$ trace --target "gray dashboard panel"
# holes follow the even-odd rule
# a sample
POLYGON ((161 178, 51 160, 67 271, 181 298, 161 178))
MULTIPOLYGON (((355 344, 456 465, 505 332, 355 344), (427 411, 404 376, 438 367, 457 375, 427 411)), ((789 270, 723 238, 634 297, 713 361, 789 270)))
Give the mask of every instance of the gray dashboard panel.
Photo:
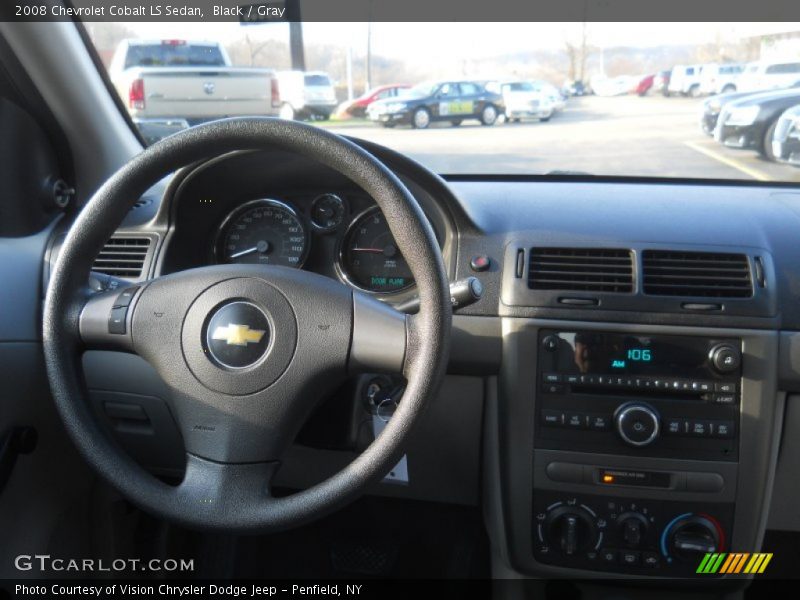
MULTIPOLYGON (((597 573, 544 565, 534 560, 532 548, 532 504, 535 471, 533 446, 536 403, 535 381, 538 346, 536 332, 540 327, 593 328, 602 330, 700 335, 714 335, 714 329, 622 325, 618 323, 589 324, 578 322, 507 318, 503 320, 504 355, 498 387, 497 410, 497 430, 486 429, 487 445, 499 445, 493 464, 487 466, 488 490, 500 489, 503 533, 498 536, 495 530, 491 535, 505 540, 510 566, 524 574, 596 577, 597 573)), ((731 329, 727 334, 742 338, 745 357, 742 388, 740 457, 736 501, 737 518, 731 541, 732 548, 758 548, 766 525, 778 453, 785 395, 776 389, 778 337, 776 332, 731 329)), ((672 461, 676 470, 697 470, 701 465, 696 461, 672 461)), ((594 486, 584 486, 584 493, 599 494, 605 491, 594 486)), ((635 456, 630 462, 634 467, 641 466, 635 456)), ((586 455, 590 465, 592 455, 586 455)))

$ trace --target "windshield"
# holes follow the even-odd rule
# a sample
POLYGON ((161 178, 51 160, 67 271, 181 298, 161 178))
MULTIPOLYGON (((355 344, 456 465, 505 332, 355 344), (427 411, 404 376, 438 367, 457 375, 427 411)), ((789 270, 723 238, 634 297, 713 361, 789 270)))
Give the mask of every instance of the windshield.
POLYGON ((331 82, 327 75, 311 74, 306 74, 304 77, 304 81, 306 86, 314 86, 327 87, 331 86, 331 82))
POLYGON ((539 87, 538 89, 535 85, 530 82, 514 82, 516 83, 503 84, 503 91, 514 92, 529 92, 538 91, 539 87))
POLYGON ((142 44, 130 44, 126 50, 124 64, 125 68, 149 66, 224 66, 225 61, 218 45, 207 45, 189 44, 179 41, 165 41, 142 44))
POLYGON ((444 175, 493 174, 749 180, 784 182, 800 181, 800 134, 775 125, 780 116, 800 103, 800 23, 487 23, 458 21, 426 23, 262 23, 253 25, 234 22, 204 23, 86 22, 89 37, 124 107, 148 143, 215 118, 260 115, 299 120, 345 135, 385 145, 444 175), (778 105, 770 103, 768 109, 736 109, 744 94, 785 94, 778 105), (171 78, 169 68, 180 68, 171 78))
POLYGON ((401 95, 413 98, 424 98, 432 96, 435 92, 438 86, 436 83, 425 82, 414 86, 408 89, 400 90, 401 95))

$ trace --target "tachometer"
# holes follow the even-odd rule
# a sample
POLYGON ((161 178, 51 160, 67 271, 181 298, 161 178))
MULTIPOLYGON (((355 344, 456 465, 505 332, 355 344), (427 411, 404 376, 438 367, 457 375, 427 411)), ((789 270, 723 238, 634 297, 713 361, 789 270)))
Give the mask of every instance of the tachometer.
POLYGON ((347 230, 340 249, 338 266, 341 277, 359 289, 375 293, 387 293, 399 291, 412 285, 414 281, 409 266, 401 254, 390 231, 383 214, 376 206, 358 216, 347 230))
POLYGON ((282 202, 270 199, 261 199, 246 203, 235 210, 226 218, 219 230, 216 247, 218 262, 275 265, 299 268, 303 265, 308 252, 309 243, 308 234, 302 221, 293 208, 282 202))

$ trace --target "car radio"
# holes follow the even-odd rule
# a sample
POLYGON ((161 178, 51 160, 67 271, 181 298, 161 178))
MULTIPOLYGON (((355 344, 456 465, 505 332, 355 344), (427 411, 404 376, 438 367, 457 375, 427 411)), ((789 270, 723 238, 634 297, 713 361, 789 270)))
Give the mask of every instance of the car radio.
POLYGON ((535 440, 535 448, 702 460, 732 461, 738 458, 739 405, 741 386, 741 339, 612 333, 587 330, 562 331, 540 330, 539 335, 535 440))

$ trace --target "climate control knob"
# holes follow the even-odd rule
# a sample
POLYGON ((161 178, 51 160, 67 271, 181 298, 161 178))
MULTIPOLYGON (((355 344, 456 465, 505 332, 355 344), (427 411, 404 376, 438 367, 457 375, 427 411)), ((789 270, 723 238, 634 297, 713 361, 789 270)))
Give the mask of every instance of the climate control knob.
POLYGON ((614 416, 614 420, 617 433, 624 442, 632 446, 639 447, 647 446, 657 439, 660 429, 660 421, 658 413, 653 407, 643 403, 631 402, 618 407, 614 416))
POLYGON ((675 558, 682 562, 693 563, 699 560, 704 554, 718 552, 723 549, 723 534, 721 528, 711 517, 694 514, 687 514, 677 518, 668 526, 663 535, 663 549, 667 550, 669 558, 675 558))
POLYGON ((559 550, 565 555, 570 556, 578 554, 584 551, 595 543, 597 538, 597 532, 591 515, 583 508, 568 506, 561 506, 553 510, 548 514, 544 524, 546 537, 551 546, 559 550))
POLYGON ((628 548, 636 548, 643 544, 649 525, 645 516, 637 512, 629 512, 619 516, 618 520, 620 538, 628 548))
POLYGON ((724 374, 732 373, 737 371, 741 364, 741 354, 740 350, 731 344, 717 344, 709 352, 709 360, 713 368, 718 372, 724 374))

